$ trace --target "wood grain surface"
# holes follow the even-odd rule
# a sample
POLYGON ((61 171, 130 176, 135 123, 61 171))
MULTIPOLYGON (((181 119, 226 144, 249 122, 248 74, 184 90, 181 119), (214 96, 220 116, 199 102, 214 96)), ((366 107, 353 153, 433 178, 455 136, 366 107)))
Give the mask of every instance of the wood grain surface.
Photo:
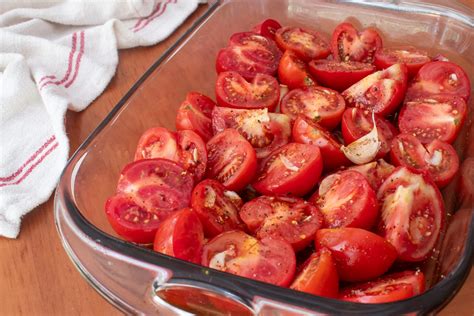
MULTIPOLYGON (((0 315, 116 315, 121 314, 89 286, 69 260, 61 244, 55 227, 53 215, 53 196, 47 202, 38 207, 23 220, 20 236, 15 240, 0 238, 0 315)), ((192 23, 206 9, 202 5, 175 33, 162 43, 148 48, 138 48, 121 51, 119 65, 115 76, 102 95, 81 113, 68 112, 66 124, 71 146, 71 154, 143 73, 192 23)), ((461 290, 457 295, 441 313, 441 315, 474 315, 474 274, 472 272, 461 290)))

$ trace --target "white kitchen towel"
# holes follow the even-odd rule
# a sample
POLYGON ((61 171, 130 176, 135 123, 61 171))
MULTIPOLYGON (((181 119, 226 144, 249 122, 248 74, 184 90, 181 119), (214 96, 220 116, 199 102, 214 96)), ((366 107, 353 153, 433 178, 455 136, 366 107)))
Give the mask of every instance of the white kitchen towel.
POLYGON ((55 187, 68 158, 69 146, 64 124, 64 117, 67 109, 78 111, 85 109, 105 88, 114 74, 118 61, 117 49, 154 44, 166 38, 197 8, 198 0, 51 0, 43 1, 19 0, 0 2, 0 236, 14 238, 18 236, 22 216, 48 199, 55 187))

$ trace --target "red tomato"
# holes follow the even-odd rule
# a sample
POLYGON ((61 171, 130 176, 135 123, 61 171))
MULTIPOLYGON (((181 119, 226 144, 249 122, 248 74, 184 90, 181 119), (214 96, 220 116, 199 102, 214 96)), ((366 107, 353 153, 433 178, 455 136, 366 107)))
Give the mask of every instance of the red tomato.
POLYGON ((379 160, 367 163, 368 164, 359 165, 350 167, 349 170, 353 170, 358 172, 362 174, 368 181, 371 186, 376 192, 380 186, 386 179, 395 169, 395 167, 384 160, 380 158, 379 160))
POLYGON ((303 89, 295 89, 286 94, 280 102, 281 112, 287 114, 294 120, 296 119, 298 115, 303 115, 326 128, 331 130, 335 128, 339 123, 345 108, 345 102, 341 95, 336 91, 322 87, 307 87, 303 89))
POLYGON ((175 132, 171 132, 165 128, 161 127, 155 127, 147 130, 141 137, 138 144, 134 160, 157 158, 163 158, 174 161, 181 164, 186 170, 193 175, 196 181, 199 181, 205 173, 207 161, 207 153, 204 141, 199 135, 191 130, 186 130, 175 132))
POLYGON ((244 204, 240 211, 240 217, 245 223, 251 232, 253 232, 257 238, 261 239, 267 237, 277 237, 286 241, 291 244, 296 252, 308 246, 313 239, 316 231, 322 227, 323 223, 323 219, 316 207, 299 198, 287 197, 279 197, 261 196, 244 204))
POLYGON ((213 237, 225 231, 237 229, 243 229, 244 226, 238 215, 239 210, 243 203, 240 197, 235 192, 227 190, 225 188, 221 183, 215 180, 207 179, 197 184, 193 191, 192 196, 191 205, 199 217, 203 226, 206 236, 213 237))
POLYGON ((202 248, 204 244, 204 235, 202 225, 197 215, 190 208, 186 208, 174 213, 161 223, 156 233, 154 240, 153 249, 158 252, 184 260, 199 264, 201 260, 202 252, 202 248))
POLYGON ((274 40, 276 31, 282 27, 278 21, 271 19, 266 19, 252 29, 253 32, 274 40))
POLYGON ((177 113, 176 122, 176 130, 192 130, 198 134, 204 141, 208 141, 212 137, 211 116, 212 111, 216 104, 211 99, 206 96, 196 92, 189 92, 186 97, 186 99, 180 106, 177 113))
POLYGON ((380 234, 394 246, 398 253, 398 259, 402 261, 417 262, 424 260, 430 255, 435 245, 439 235, 444 225, 445 213, 443 201, 440 193, 438 189, 431 181, 421 174, 415 173, 404 167, 398 167, 385 181, 379 189, 377 194, 378 198, 382 205, 382 212, 381 221, 379 229, 380 234))
POLYGON ((341 172, 332 174, 323 179, 320 184, 319 188, 311 198, 312 202, 316 205, 323 215, 325 220, 326 227, 332 228, 345 227, 352 227, 361 228, 369 230, 374 225, 379 213, 376 193, 363 175, 356 171, 350 170, 346 170, 341 172))
POLYGON ((323 161, 323 166, 325 171, 329 171, 337 168, 341 166, 346 166, 351 164, 351 163, 340 149, 342 145, 332 136, 330 132, 326 130, 316 123, 306 117, 299 116, 294 123, 292 133, 294 141, 299 143, 315 145, 319 147, 323 161))
POLYGON ((425 292, 425 278, 423 273, 419 271, 405 271, 403 272, 395 273, 361 284, 352 285, 342 289, 339 295, 339 299, 351 302, 375 304, 392 302, 407 299, 425 292))
POLYGON ((250 143, 234 129, 227 129, 222 132, 214 136, 206 145, 208 153, 208 165, 207 174, 209 178, 215 179, 222 183, 227 189, 237 191, 243 188, 251 182, 257 169, 257 161, 255 151, 250 143))
POLYGON ((431 60, 426 51, 420 50, 414 47, 410 46, 404 47, 384 48, 376 52, 375 57, 374 63, 377 69, 384 69, 398 63, 402 63, 406 65, 408 70, 408 74, 410 78, 413 78, 418 72, 421 67, 425 64, 431 61, 431 60))
MULTIPOLYGON (((343 114, 341 126, 344 143, 349 144, 366 135, 373 129, 372 113, 366 110, 355 108, 348 108, 343 114)), ((380 149, 377 154, 377 158, 383 158, 390 150, 390 145, 393 139, 398 133, 397 129, 390 122, 379 115, 375 114, 374 116, 378 134, 378 138, 381 143, 380 149)))
POLYGON ((454 148, 449 144, 438 140, 434 140, 425 147, 416 137, 410 134, 400 134, 393 140, 391 148, 391 160, 395 165, 409 167, 422 171, 427 171, 431 178, 439 187, 443 187, 449 184, 459 169, 459 159, 454 148))
POLYGON ((281 57, 281 53, 274 41, 264 36, 252 32, 234 33, 230 38, 228 46, 220 50, 217 56, 216 63, 216 67, 217 73, 228 71, 234 71, 238 73, 248 80, 252 80, 257 74, 275 75, 277 70, 279 61, 281 57))
POLYGON ((435 61, 427 63, 419 69, 419 71, 407 91, 406 99, 410 100, 418 98, 429 98, 434 95, 439 94, 447 94, 460 97, 467 101, 470 95, 470 81, 465 71, 459 66, 451 62, 445 61, 435 61))
POLYGON ((342 95, 349 106, 362 108, 374 112, 383 116, 386 116, 396 111, 405 94, 408 79, 407 74, 407 67, 403 64, 396 64, 386 69, 375 72, 356 83, 343 92, 342 95))
POLYGON ((388 270, 397 257, 397 253, 395 249, 391 244, 381 237, 371 232, 357 228, 337 228, 335 229, 322 229, 317 232, 315 241, 316 249, 327 248, 331 251, 333 259, 335 260, 339 278, 344 281, 365 281, 380 276, 388 270))
POLYGON ((319 59, 326 58, 330 53, 330 49, 326 39, 322 35, 315 31, 310 30, 297 27, 283 27, 278 29, 275 35, 275 40, 277 44, 283 51, 288 50, 294 51, 301 60, 308 61, 314 59, 319 59))
POLYGON ((261 162, 260 167, 259 175, 253 186, 259 193, 269 195, 281 195, 292 194, 298 196, 306 195, 315 185, 319 179, 322 169, 322 161, 320 151, 318 146, 294 143, 290 143, 274 151, 265 159, 261 162))
POLYGON ((350 23, 345 22, 338 25, 335 29, 332 35, 331 46, 334 60, 339 61, 354 61, 368 63, 373 63, 375 53, 382 48, 382 39, 376 30, 372 28, 368 28, 360 32, 350 23))
POLYGON ((399 114, 398 121, 399 128, 401 133, 407 133, 416 136, 424 145, 436 139, 450 143, 454 142, 466 118, 467 112, 466 102, 460 97, 448 95, 434 95, 428 98, 409 101, 405 102, 399 114))
POLYGON ((295 254, 291 246, 285 241, 278 239, 266 238, 259 240, 241 231, 234 230, 223 233, 219 235, 210 241, 204 247, 202 259, 202 265, 215 269, 260 281, 282 286, 288 286, 292 280, 294 275, 296 263, 295 254))
POLYGON ((280 61, 278 69, 278 77, 281 84, 287 85, 290 89, 303 88, 307 86, 315 86, 316 83, 308 71, 308 68, 305 62, 297 57, 297 55, 292 50, 287 50, 283 55, 280 61))
POLYGON ((269 113, 267 109, 259 109, 249 110, 220 107, 216 107, 213 112, 212 118, 212 122, 214 133, 218 133, 227 128, 231 128, 235 129, 252 144, 255 149, 258 160, 259 159, 265 158, 274 150, 288 143, 291 136, 291 120, 287 115, 278 113, 269 113))
POLYGON ((374 72, 376 68, 371 64, 350 61, 346 62, 342 62, 331 60, 312 60, 309 64, 309 71, 320 84, 326 87, 342 92, 357 82, 374 72))
POLYGON ((460 187, 461 193, 460 198, 461 202, 460 205, 464 205, 467 207, 473 205, 474 201, 474 157, 467 157, 463 162, 461 168, 460 187))
POLYGON ((292 289, 320 296, 335 298, 338 296, 339 284, 339 280, 335 263, 332 257, 331 252, 327 249, 323 248, 310 256, 305 263, 302 270, 292 283, 290 287, 292 289))
POLYGON ((278 103, 280 95, 280 88, 276 79, 271 76, 263 74, 257 74, 251 82, 246 81, 239 73, 232 71, 219 73, 216 83, 216 98, 219 105, 226 107, 248 109, 253 109, 268 108, 269 111, 273 111, 276 107, 278 103))

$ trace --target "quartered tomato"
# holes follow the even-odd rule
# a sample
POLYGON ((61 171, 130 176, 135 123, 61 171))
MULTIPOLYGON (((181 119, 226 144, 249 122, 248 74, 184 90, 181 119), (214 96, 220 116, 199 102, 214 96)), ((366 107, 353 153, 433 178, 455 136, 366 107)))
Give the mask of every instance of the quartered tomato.
POLYGON ((291 136, 291 120, 287 115, 278 113, 269 113, 267 109, 255 109, 249 110, 220 107, 216 107, 213 112, 212 118, 212 122, 214 133, 218 133, 227 128, 231 128, 235 129, 244 137, 248 140, 255 149, 258 160, 259 159, 265 158, 274 150, 288 143, 291 136))
POLYGON ((322 157, 324 170, 329 171, 337 168, 341 166, 346 166, 351 164, 351 163, 340 149, 342 145, 332 136, 330 132, 308 118, 303 116, 298 116, 293 126, 292 134, 294 141, 298 143, 315 145, 319 147, 322 157))
POLYGON ((177 113, 176 122, 176 130, 191 130, 197 133, 204 141, 208 141, 212 137, 211 116, 212 111, 216 104, 211 99, 206 96, 196 92, 189 92, 186 97, 186 99, 180 106, 177 113))
POLYGON ((227 129, 222 132, 215 135, 206 145, 208 153, 208 165, 207 174, 209 178, 218 180, 229 190, 237 191, 243 188, 252 181, 257 169, 257 161, 255 151, 250 143, 234 129, 227 129))
POLYGON ((431 59, 426 51, 421 50, 411 46, 404 47, 384 48, 376 52, 374 62, 375 66, 379 69, 384 69, 398 63, 402 63, 406 65, 408 70, 408 74, 410 78, 413 78, 418 72, 421 67, 425 64, 431 61, 431 59))
POLYGON ((395 167, 384 160, 380 158, 379 160, 367 163, 367 164, 353 166, 348 169, 353 170, 358 172, 362 174, 367 180, 376 193, 380 186, 386 179, 395 169, 395 167))
POLYGON ((385 181, 379 189, 377 195, 382 206, 381 210, 382 214, 379 230, 380 234, 394 246, 398 253, 398 259, 402 261, 417 262, 424 260, 430 255, 435 245, 439 235, 444 225, 445 213, 443 201, 440 193, 438 189, 426 176, 414 172, 404 167, 398 167, 385 181))
POLYGON ((257 74, 275 75, 277 70, 279 61, 281 57, 281 53, 274 41, 264 36, 251 32, 235 33, 231 36, 227 47, 219 51, 216 61, 216 69, 218 73, 226 71, 234 71, 238 73, 248 80, 252 80, 257 74))
POLYGON ((323 218, 315 206, 299 198, 289 197, 279 197, 261 196, 244 204, 240 211, 240 217, 255 236, 260 239, 267 237, 277 237, 290 243, 296 251, 303 249, 312 241, 317 230, 321 228, 323 224, 323 218))
POLYGON ((298 196, 306 195, 315 185, 319 179, 322 169, 322 161, 320 151, 317 146, 297 143, 290 143, 272 152, 268 157, 261 162, 260 167, 259 175, 253 186, 259 193, 269 195, 281 195, 292 194, 298 196))
POLYGON ((260 281, 282 286, 288 286, 293 278, 295 271, 296 261, 295 254, 290 244, 280 239, 266 238, 259 240, 241 231, 234 230, 226 232, 217 236, 205 245, 202 258, 202 265, 215 269, 260 281))
POLYGON ((328 129, 333 129, 338 125, 345 108, 345 102, 341 95, 336 91, 322 87, 308 87, 301 89, 295 89, 286 94, 281 101, 281 112, 287 114, 294 120, 296 119, 298 115, 303 115, 315 122, 316 122, 328 129))
POLYGON ((305 61, 310 61, 308 60, 326 58, 330 53, 330 49, 326 39, 322 35, 315 31, 296 27, 283 27, 278 29, 275 35, 275 40, 277 44, 283 51, 290 50, 296 53, 298 57, 305 61))
POLYGON ((366 63, 373 63, 375 53, 382 48, 382 39, 376 30, 372 28, 368 28, 360 32, 350 23, 345 22, 338 25, 335 29, 332 35, 331 46, 334 60, 339 61, 354 61, 366 63))
POLYGON ((334 260, 338 271, 339 278, 344 281, 365 281, 380 276, 388 270, 397 257, 397 252, 393 246, 387 241, 381 237, 371 232, 357 228, 336 228, 334 229, 322 229, 317 232, 315 241, 316 249, 327 248, 331 251, 334 260))
POLYGON ((204 228, 204 231, 207 237, 213 237, 226 231, 237 229, 243 229, 244 226, 239 217, 238 213, 243 203, 241 199, 237 193, 228 190, 219 182, 215 180, 207 179, 197 184, 192 193, 191 206, 199 217, 204 228))
MULTIPOLYGON (((349 144, 366 135, 373 129, 372 113, 370 111, 356 108, 349 108, 344 112, 341 125, 342 133, 345 143, 349 144)), ((379 115, 375 114, 374 116, 378 134, 378 138, 381 143, 380 149, 377 154, 377 158, 383 158, 390 150, 390 145, 392 140, 398 133, 397 129, 390 122, 379 115)))
POLYGON ((335 298, 338 296, 339 280, 335 263, 332 257, 331 252, 327 249, 323 248, 311 255, 304 264, 301 272, 296 277, 290 287, 292 289, 320 296, 335 298))
POLYGON ((417 76, 414 79, 407 91, 406 99, 410 100, 418 98, 429 98, 434 95, 439 94, 447 94, 460 97, 467 101, 470 95, 470 81, 465 71, 460 66, 448 61, 435 61, 427 63, 419 69, 417 76))
POLYGON ((315 81, 309 73, 308 67, 304 61, 298 58, 298 57, 294 52, 290 50, 286 50, 281 59, 279 64, 278 71, 278 77, 281 84, 287 85, 289 89, 303 88, 303 87, 316 85, 315 81))
POLYGON ((438 140, 434 140, 424 147, 422 143, 414 136, 410 134, 400 134, 393 140, 391 148, 391 158, 393 163, 398 166, 400 165, 416 169, 420 171, 425 171, 429 174, 431 178, 439 187, 443 187, 450 183, 459 168, 459 159, 454 148, 450 144, 438 140))
POLYGON ((371 64, 351 61, 343 62, 332 60, 312 60, 309 64, 309 71, 320 84, 326 87, 342 92, 357 82, 361 80, 375 71, 375 66, 371 64))
POLYGON ((199 181, 205 173, 207 161, 207 153, 204 141, 199 135, 191 130, 184 130, 176 132, 172 132, 162 127, 155 127, 147 130, 140 138, 135 155, 135 160, 158 158, 163 158, 177 162, 185 168, 187 172, 193 175, 196 181, 199 181))
POLYGON ((417 99, 405 102, 399 114, 398 121, 400 132, 411 134, 418 138, 424 145, 436 139, 442 141, 450 143, 454 142, 465 120, 467 113, 467 108, 466 103, 462 98, 452 95, 435 95, 422 99, 417 99))
POLYGON ((184 260, 198 264, 201 262, 202 250, 204 243, 204 237, 203 228, 198 216, 194 213, 192 209, 186 208, 172 214, 164 221, 160 225, 156 233, 154 240, 153 249, 158 252, 184 260))
POLYGON ((256 33, 271 39, 274 40, 276 31, 282 27, 279 22, 273 19, 266 19, 254 27, 252 31, 256 33))
POLYGON ((219 73, 216 83, 216 100, 220 106, 235 108, 250 109, 255 109, 266 108, 272 111, 275 109, 279 101, 280 93, 280 88, 276 79, 271 76, 263 74, 258 74, 253 78, 252 82, 249 82, 242 77, 239 73, 232 71, 219 73))
POLYGON ((388 115, 396 111, 405 94, 408 79, 407 74, 407 67, 403 64, 396 64, 386 69, 375 72, 356 83, 343 92, 342 95, 346 101, 348 106, 357 107, 372 111, 383 116, 388 115))
POLYGON ((378 206, 376 193, 362 174, 356 171, 350 170, 346 170, 341 172, 331 174, 322 180, 318 189, 310 200, 318 207, 324 217, 326 227, 332 228, 345 227, 352 227, 361 228, 369 230, 375 223, 378 217, 378 206))
POLYGON ((404 271, 381 277, 375 280, 360 284, 352 285, 342 289, 339 295, 339 299, 350 302, 367 303, 373 304, 378 303, 385 303, 403 300, 421 294, 425 291, 425 278, 423 273, 419 271, 404 271))

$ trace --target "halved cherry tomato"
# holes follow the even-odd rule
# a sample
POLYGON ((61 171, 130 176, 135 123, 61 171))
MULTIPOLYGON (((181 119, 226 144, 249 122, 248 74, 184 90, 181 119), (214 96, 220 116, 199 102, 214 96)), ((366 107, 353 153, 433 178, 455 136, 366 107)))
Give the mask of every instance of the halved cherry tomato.
POLYGON ((318 146, 295 143, 290 143, 272 152, 268 157, 261 162, 260 167, 259 175, 253 186, 259 193, 269 195, 281 195, 292 194, 298 196, 306 195, 315 185, 319 179, 322 169, 322 161, 320 151, 318 146))
POLYGON ((322 35, 315 31, 296 27, 281 27, 275 34, 275 40, 277 44, 283 51, 288 50, 294 51, 301 60, 308 61, 314 59, 319 59, 326 58, 330 53, 330 49, 326 39, 322 35))
POLYGON ((207 141, 212 137, 211 116, 212 111, 216 104, 211 99, 206 96, 196 92, 189 92, 186 97, 186 99, 179 107, 176 118, 176 130, 192 130, 202 137, 203 141, 207 141))
POLYGON ((399 114, 398 121, 400 132, 411 134, 418 138, 424 145, 436 139, 450 143, 454 142, 466 118, 467 112, 466 102, 462 98, 452 95, 435 95, 422 99, 417 99, 405 102, 399 114))
POLYGON ((474 205, 474 157, 467 157, 463 162, 461 166, 460 188, 461 192, 460 199, 460 205, 468 207, 474 205))
POLYGON ((308 86, 315 86, 316 82, 309 73, 308 68, 306 64, 303 60, 299 59, 295 53, 288 49, 283 55, 280 61, 278 69, 278 77, 281 84, 287 85, 289 89, 302 88, 308 86))
POLYGON ((400 134, 393 139, 391 149, 391 160, 395 165, 409 167, 422 171, 427 171, 431 178, 439 187, 443 187, 450 183, 459 168, 459 159, 454 148, 450 144, 435 139, 425 147, 416 137, 410 134, 400 134))
POLYGON ((394 246, 398 253, 398 259, 402 261, 417 262, 424 260, 430 255, 436 243, 444 224, 445 216, 444 204, 440 193, 438 189, 426 176, 414 172, 404 167, 398 167, 385 181, 379 189, 377 195, 379 200, 382 205, 382 215, 379 230, 380 234, 394 246))
POLYGON ((234 128, 244 137, 250 142, 255 149, 258 160, 259 159, 265 158, 274 150, 288 143, 291 136, 291 120, 287 115, 278 113, 269 113, 267 109, 255 109, 249 110, 220 107, 216 107, 213 112, 212 118, 212 122, 214 133, 218 133, 227 128, 234 128))
POLYGON ((407 67, 403 64, 396 64, 386 69, 378 71, 366 77, 353 85, 343 92, 342 95, 346 101, 348 106, 357 107, 372 111, 383 116, 387 116, 395 111, 404 97, 407 85, 407 67))
POLYGON ((219 51, 216 61, 216 67, 217 73, 228 71, 234 71, 238 73, 248 80, 252 80, 257 74, 275 75, 277 70, 279 61, 281 57, 281 53, 274 41, 264 36, 251 32, 245 32, 241 33, 236 33, 231 36, 227 47, 219 51))
POLYGON ((349 166, 351 163, 340 149, 342 145, 332 136, 330 132, 326 130, 316 123, 306 117, 298 116, 293 126, 292 135, 295 142, 299 143, 315 145, 319 147, 322 157, 324 170, 329 171, 337 168, 341 166, 349 166))
POLYGON ((332 35, 331 46, 334 60, 339 61, 354 61, 368 63, 373 63, 375 53, 382 48, 382 39, 376 30, 372 28, 367 28, 360 32, 350 23, 345 22, 338 25, 335 29, 332 35))
POLYGON ((278 21, 271 19, 267 19, 256 25, 252 30, 253 32, 272 39, 273 40, 275 39, 275 35, 276 31, 282 27, 278 21))
POLYGON ((361 228, 369 230, 375 223, 379 214, 376 193, 363 175, 356 171, 350 170, 346 170, 341 172, 331 174, 322 180, 318 189, 310 199, 318 208, 324 216, 326 227, 332 228, 345 227, 352 227, 361 228))
POLYGON ((191 130, 184 130, 176 132, 171 132, 165 128, 161 127, 155 127, 147 130, 140 138, 135 155, 135 160, 158 158, 163 158, 171 160, 181 164, 189 173, 193 175, 196 181, 199 181, 203 176, 206 170, 207 158, 207 153, 204 141, 198 134, 191 130))
POLYGON ((208 177, 219 181, 229 190, 237 191, 243 188, 252 181, 257 169, 257 161, 255 151, 250 143, 234 129, 227 129, 222 132, 215 135, 206 145, 208 153, 208 166, 207 173, 208 177))
POLYGON ((232 71, 219 73, 216 83, 216 98, 219 105, 226 107, 248 109, 255 109, 266 108, 270 111, 273 111, 276 107, 278 103, 280 95, 280 88, 276 79, 271 76, 263 74, 256 74, 252 82, 246 81, 239 73, 232 71))
POLYGON ((376 193, 380 186, 385 180, 395 169, 395 167, 384 160, 379 158, 379 160, 367 163, 367 164, 353 166, 348 169, 353 170, 358 172, 362 174, 366 178, 373 189, 374 189, 376 193))
POLYGON ((448 61, 436 61, 427 63, 419 69, 418 73, 409 87, 407 91, 406 100, 412 100, 418 98, 429 98, 436 94, 447 94, 460 97, 467 101, 470 95, 470 81, 465 71, 460 66, 448 61))
MULTIPOLYGON (((355 108, 349 108, 344 112, 341 125, 342 133, 345 143, 349 144, 369 133, 373 128, 372 113, 366 110, 355 108)), ((377 154, 377 158, 383 158, 390 150, 390 145, 393 139, 398 133, 397 129, 390 122, 379 115, 375 114, 374 116, 378 134, 378 138, 381 143, 381 145, 377 154)))
POLYGON ((381 277, 373 281, 349 286, 343 289, 339 295, 339 299, 350 302, 367 303, 373 304, 378 303, 385 303, 397 301, 409 298, 420 294, 425 291, 425 279, 424 274, 420 271, 404 271, 381 277))
POLYGON ((277 237, 289 242, 296 252, 308 246, 313 239, 316 231, 322 227, 323 223, 323 218, 317 208, 305 201, 299 198, 289 197, 279 197, 261 196, 244 204, 240 211, 240 217, 255 236, 260 239, 267 237, 277 237))
POLYGON ((225 231, 245 228, 239 217, 238 213, 243 203, 238 194, 232 191, 226 190, 224 186, 217 180, 207 179, 197 184, 192 193, 191 206, 197 214, 203 225, 205 233, 207 237, 213 237, 225 231))
POLYGON ((211 268, 245 277, 281 286, 288 286, 292 280, 295 272, 296 261, 295 254, 290 244, 280 239, 266 238, 259 240, 241 231, 234 230, 222 233, 210 241, 204 247, 202 259, 202 264, 211 268))
POLYGON ((298 115, 303 115, 326 128, 331 130, 337 126, 340 121, 345 108, 345 102, 341 95, 336 91, 322 87, 308 87, 301 89, 295 89, 286 94, 280 102, 281 112, 290 116, 294 121, 298 115))
POLYGON ((402 47, 386 48, 381 49, 376 52, 375 57, 374 63, 377 69, 384 69, 398 63, 402 63, 406 65, 408 70, 408 74, 410 78, 413 78, 418 72, 421 67, 425 64, 431 61, 431 60, 427 52, 416 48, 411 46, 402 47))
POLYGON ((380 276, 388 270, 397 257, 397 251, 390 243, 381 237, 371 232, 357 228, 337 228, 335 229, 322 229, 317 232, 315 241, 316 249, 320 249, 324 247, 328 248, 331 252, 338 271, 339 278, 344 281, 365 281, 380 276))
POLYGON ((158 252, 184 260, 198 264, 201 262, 202 250, 204 243, 204 237, 203 228, 198 216, 194 213, 192 209, 186 208, 172 214, 164 221, 160 225, 156 233, 154 240, 153 249, 158 252))
POLYGON ((312 60, 309 64, 309 71, 320 84, 324 86, 335 90, 341 92, 345 90, 357 82, 361 80, 375 71, 375 65, 352 61, 342 62, 331 60, 312 60))
POLYGON ((289 288, 319 296, 335 298, 338 296, 339 284, 339 280, 336 267, 330 251, 326 248, 322 248, 317 252, 311 255, 304 264, 301 272, 297 276, 289 288))

